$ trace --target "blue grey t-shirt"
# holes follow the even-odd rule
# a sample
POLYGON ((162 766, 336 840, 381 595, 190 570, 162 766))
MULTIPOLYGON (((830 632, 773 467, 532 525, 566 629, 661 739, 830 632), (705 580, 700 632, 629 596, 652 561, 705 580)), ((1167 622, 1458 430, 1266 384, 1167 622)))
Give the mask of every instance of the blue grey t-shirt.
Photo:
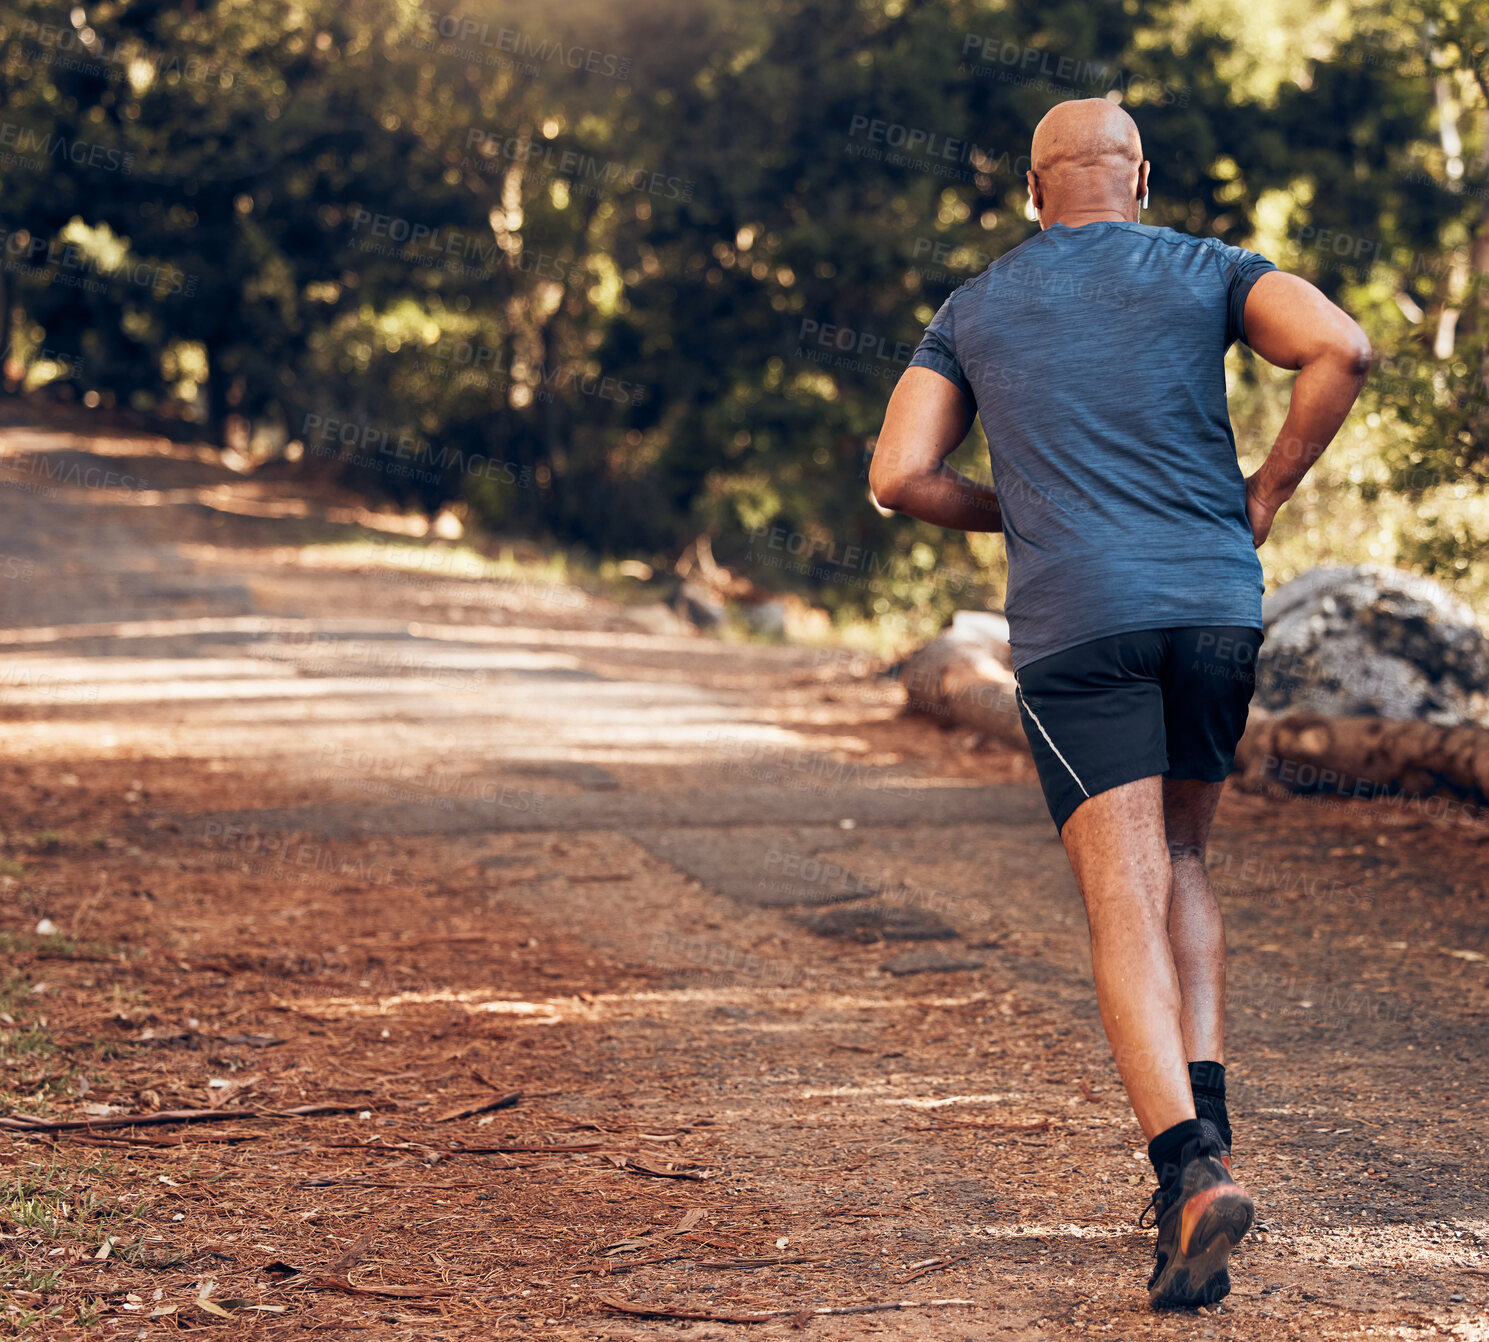
POLYGON ((1015 668, 1091 640, 1126 631, 1203 624, 1261 627, 1262 570, 1254 548, 1226 398, 1224 353, 1243 334, 1243 310, 1251 285, 1274 264, 1256 253, 1160 227, 1106 220, 1077 227, 1055 224, 1008 252, 944 301, 910 362, 945 375, 974 401, 987 438, 1006 539, 1009 575, 1005 604, 1015 668))

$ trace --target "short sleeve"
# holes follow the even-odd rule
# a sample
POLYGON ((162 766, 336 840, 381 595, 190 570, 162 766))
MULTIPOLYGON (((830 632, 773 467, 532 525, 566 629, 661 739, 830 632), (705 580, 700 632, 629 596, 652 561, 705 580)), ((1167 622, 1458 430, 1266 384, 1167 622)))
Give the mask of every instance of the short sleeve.
POLYGON ((955 384, 975 407, 976 397, 959 359, 955 342, 955 322, 953 304, 956 294, 952 293, 943 304, 927 328, 909 363, 909 367, 925 367, 942 375, 955 384))
POLYGON ((1247 298, 1256 281, 1264 274, 1277 268, 1272 262, 1262 255, 1237 247, 1221 245, 1219 249, 1227 274, 1228 311, 1226 347, 1237 340, 1245 340, 1244 311, 1247 298))

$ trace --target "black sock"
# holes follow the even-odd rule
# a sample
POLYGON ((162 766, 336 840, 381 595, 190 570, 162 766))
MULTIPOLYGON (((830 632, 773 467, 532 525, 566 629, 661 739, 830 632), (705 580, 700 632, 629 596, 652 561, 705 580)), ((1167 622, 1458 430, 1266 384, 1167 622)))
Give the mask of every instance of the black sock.
POLYGON ((1208 1118, 1219 1130, 1227 1148, 1231 1148, 1232 1136, 1226 1105, 1224 1065, 1213 1061, 1192 1061, 1187 1063, 1197 1118, 1208 1118))
POLYGON ((1148 1145, 1148 1155, 1161 1185, 1166 1186, 1178 1175, 1180 1158, 1184 1148, 1189 1142, 1203 1139, 1203 1131, 1197 1119, 1183 1120, 1157 1135, 1148 1145))

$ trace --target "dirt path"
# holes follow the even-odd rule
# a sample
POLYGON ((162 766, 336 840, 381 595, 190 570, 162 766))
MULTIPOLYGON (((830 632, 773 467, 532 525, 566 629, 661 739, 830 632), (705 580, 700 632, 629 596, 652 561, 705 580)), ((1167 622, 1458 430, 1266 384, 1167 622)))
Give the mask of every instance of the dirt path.
POLYGON ((897 718, 898 691, 843 655, 651 633, 625 610, 515 566, 471 576, 458 560, 358 526, 354 500, 315 506, 158 442, 82 438, 14 423, 0 430, 0 794, 4 807, 0 1111, 61 1118, 218 1107, 223 1122, 10 1136, 0 1152, 0 1332, 114 1338, 216 1328, 236 1337, 768 1339, 1217 1338, 1489 1337, 1485 1084, 1488 825, 1403 807, 1329 807, 1228 793, 1211 853, 1232 944, 1230 1048, 1237 1172, 1256 1197, 1261 1225, 1234 1262, 1235 1292, 1210 1314, 1154 1318, 1144 1303, 1153 1234, 1135 1228, 1150 1178, 1094 1013, 1081 905, 1024 758, 897 718), (740 1313, 915 1301, 916 1309, 745 1324, 632 1317, 605 1298, 659 1310, 740 1313), (900 975, 882 968, 904 956, 964 966, 900 975), (516 1105, 450 1118, 514 1090, 516 1105))

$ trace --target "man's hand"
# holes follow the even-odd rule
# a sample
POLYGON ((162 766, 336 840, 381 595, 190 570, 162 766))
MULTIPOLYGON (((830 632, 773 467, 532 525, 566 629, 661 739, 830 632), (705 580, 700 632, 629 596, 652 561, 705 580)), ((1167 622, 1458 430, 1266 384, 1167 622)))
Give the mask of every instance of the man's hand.
POLYGON ((943 527, 969 531, 1001 531, 1001 510, 994 490, 950 468, 944 461, 964 440, 975 410, 958 385, 934 370, 916 366, 906 370, 892 396, 870 465, 870 486, 876 501, 882 506, 943 527))
POLYGON ((1267 539, 1281 501, 1272 501, 1266 498, 1259 472, 1246 478, 1247 513, 1253 534, 1254 548, 1259 549, 1267 539))

